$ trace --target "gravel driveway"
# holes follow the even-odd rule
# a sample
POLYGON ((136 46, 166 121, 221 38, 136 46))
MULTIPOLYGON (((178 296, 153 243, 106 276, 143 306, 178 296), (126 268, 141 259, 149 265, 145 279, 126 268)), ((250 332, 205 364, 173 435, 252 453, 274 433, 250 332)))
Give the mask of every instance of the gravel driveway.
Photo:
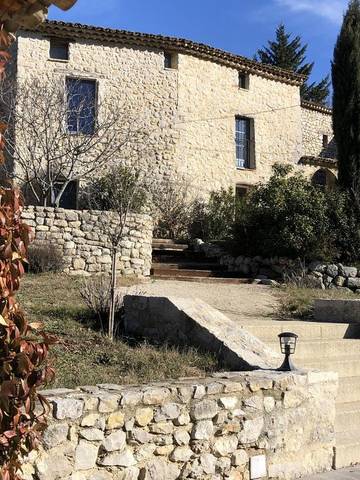
POLYGON ((255 285, 235 285, 198 283, 182 281, 153 280, 148 283, 141 285, 141 291, 149 295, 158 296, 173 296, 189 298, 198 298, 206 302, 226 315, 234 320, 251 321, 263 320, 271 315, 276 307, 277 303, 276 299, 270 287, 255 285))

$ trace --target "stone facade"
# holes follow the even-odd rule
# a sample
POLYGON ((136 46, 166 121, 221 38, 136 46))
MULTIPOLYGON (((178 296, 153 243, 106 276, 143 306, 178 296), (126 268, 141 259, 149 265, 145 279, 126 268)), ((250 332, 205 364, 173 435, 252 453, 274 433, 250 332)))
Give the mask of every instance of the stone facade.
POLYGON ((18 37, 16 57, 17 76, 19 80, 40 78, 63 83, 67 76, 97 79, 99 100, 104 102, 108 96, 119 99, 119 106, 125 101, 136 115, 146 115, 153 135, 152 142, 156 152, 151 156, 148 172, 155 180, 174 174, 183 176, 198 195, 206 196, 209 191, 223 187, 250 186, 269 178, 272 165, 277 162, 292 164, 311 177, 319 167, 299 164, 300 158, 310 155, 321 156, 322 134, 328 134, 331 140, 331 115, 301 106, 299 85, 302 79, 289 79, 275 69, 268 68, 271 74, 259 71, 264 68, 249 60, 213 49, 215 53, 200 55, 198 51, 212 48, 195 44, 192 50, 185 41, 156 36, 139 35, 135 38, 126 32, 114 31, 49 22, 40 32, 21 32, 18 37), (238 169, 236 165, 235 134, 235 119, 239 116, 248 118, 252 123, 252 133, 249 142, 254 155, 252 168, 238 169), (69 61, 55 61, 49 58, 49 37, 57 35, 62 38, 69 38, 69 61), (164 68, 164 55, 167 43, 173 59, 173 68, 164 68), (247 88, 239 88, 239 70, 247 75, 247 88), (157 40, 164 47, 155 47, 154 36, 157 40), (232 61, 223 60, 227 55, 232 61), (122 37, 118 42, 113 38, 122 37))
POLYGON ((140 386, 101 385, 70 390, 48 391, 46 395, 52 407, 52 418, 39 453, 32 453, 24 467, 24 480, 163 480, 189 479, 208 480, 248 480, 255 478, 291 480, 306 474, 331 470, 334 445, 335 400, 337 389, 337 374, 316 372, 290 373, 266 372, 243 373, 218 374, 206 379, 192 379, 140 386), (260 473, 256 476, 256 463, 262 466, 260 473))
MULTIPOLYGON (((51 244, 62 253, 65 264, 65 273, 86 275, 109 272, 111 268, 110 245, 104 232, 104 217, 113 218, 107 212, 93 211, 77 211, 45 207, 27 207, 22 216, 26 223, 35 229, 35 245, 51 244)), ((130 215, 127 225, 124 231, 124 237, 121 242, 117 267, 120 274, 133 275, 140 277, 150 275, 150 271, 152 259, 152 238, 153 224, 151 218, 147 215, 130 215)))
POLYGON ((303 144, 304 148, 303 156, 309 156, 330 158, 334 158, 336 153, 336 148, 334 142, 334 137, 332 125, 332 117, 331 113, 327 108, 319 111, 308 107, 303 106, 301 115, 302 119, 303 144), (325 137, 326 137, 328 143, 324 145, 325 137))

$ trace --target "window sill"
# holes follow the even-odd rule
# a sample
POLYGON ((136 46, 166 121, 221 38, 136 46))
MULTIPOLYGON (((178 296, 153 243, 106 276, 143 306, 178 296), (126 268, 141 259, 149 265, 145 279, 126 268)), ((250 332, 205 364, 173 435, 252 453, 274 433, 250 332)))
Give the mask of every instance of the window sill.
POLYGON ((69 59, 65 60, 66 59, 57 59, 53 58, 49 58, 46 60, 50 62, 61 63, 69 63, 69 59))
POLYGON ((253 168, 247 167, 243 167, 245 168, 240 167, 236 167, 236 170, 239 171, 255 171, 256 169, 256 167, 251 167, 253 168))
POLYGON ((172 72, 176 72, 179 70, 176 68, 166 68, 165 66, 164 71, 172 72))
POLYGON ((239 91, 245 92, 249 92, 251 90, 249 88, 237 87, 239 91))

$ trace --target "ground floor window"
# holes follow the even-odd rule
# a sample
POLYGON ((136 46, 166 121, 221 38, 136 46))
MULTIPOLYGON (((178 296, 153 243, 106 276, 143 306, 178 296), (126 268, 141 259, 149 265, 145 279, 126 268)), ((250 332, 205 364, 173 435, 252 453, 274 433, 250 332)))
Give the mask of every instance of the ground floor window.
MULTIPOLYGON (((61 197, 59 205, 60 208, 71 209, 78 209, 78 200, 79 182, 76 180, 70 181, 61 197)), ((61 190, 63 186, 63 182, 57 182, 55 185, 55 189, 54 196, 56 197, 61 190)))
POLYGON ((335 187, 337 183, 337 179, 335 175, 329 170, 325 168, 323 168, 316 171, 312 178, 312 183, 316 186, 323 189, 330 189, 335 187))
POLYGON ((236 186, 236 199, 243 199, 248 195, 250 186, 247 185, 239 184, 237 185, 236 186))

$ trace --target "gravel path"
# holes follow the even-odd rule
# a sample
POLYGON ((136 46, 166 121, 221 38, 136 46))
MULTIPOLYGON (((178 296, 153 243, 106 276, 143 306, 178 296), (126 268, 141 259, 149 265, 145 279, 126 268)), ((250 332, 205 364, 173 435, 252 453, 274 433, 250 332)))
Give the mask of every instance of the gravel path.
POLYGON ((263 320, 270 317, 276 307, 277 301, 270 288, 265 286, 255 285, 232 285, 188 282, 182 281, 154 280, 141 286, 141 291, 149 295, 158 296, 173 296, 189 298, 199 298, 222 312, 229 317, 235 320, 245 320, 254 322, 263 320))

